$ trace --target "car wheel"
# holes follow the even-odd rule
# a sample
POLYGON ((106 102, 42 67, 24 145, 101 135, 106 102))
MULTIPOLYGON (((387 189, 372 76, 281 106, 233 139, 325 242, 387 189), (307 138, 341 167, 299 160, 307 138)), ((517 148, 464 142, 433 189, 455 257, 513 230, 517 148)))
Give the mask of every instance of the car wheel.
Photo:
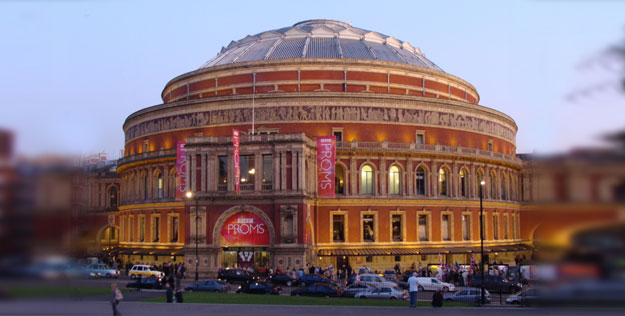
POLYGON ((520 305, 520 302, 518 301, 512 301, 511 304, 516 305, 520 305))
POLYGON ((363 299, 366 299, 366 296, 362 296, 359 298, 363 299))
POLYGON ((391 295, 390 300, 396 300, 397 298, 393 296, 392 297, 391 295))
POLYGON ((287 281, 286 285, 290 287, 291 285, 292 287, 292 282, 291 281, 287 281))
POLYGON ((326 299, 330 297, 327 295, 325 295, 324 298, 326 298, 326 299))
POLYGON ((106 276, 106 278, 110 278, 113 276, 109 273, 107 273, 106 276))
POLYGON ((442 291, 445 293, 449 291, 449 288, 446 286, 442 288, 442 291))
POLYGON ((418 287, 418 291, 424 291, 424 290, 423 286, 419 285, 418 287))
POLYGON ((295 294, 295 296, 300 296, 299 292, 298 294, 295 294))
POLYGON ((193 289, 189 289, 189 292, 193 292, 193 289))
POLYGON ((135 279, 137 277, 133 274, 129 277, 131 277, 131 279, 135 279))
POLYGON ((446 299, 445 302, 453 302, 453 299, 446 299))

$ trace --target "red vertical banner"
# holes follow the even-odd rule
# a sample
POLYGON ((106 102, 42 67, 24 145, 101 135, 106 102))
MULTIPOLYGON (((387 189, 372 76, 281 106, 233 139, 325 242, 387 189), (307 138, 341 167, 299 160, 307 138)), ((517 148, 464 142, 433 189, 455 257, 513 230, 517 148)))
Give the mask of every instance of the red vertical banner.
POLYGON ((336 136, 317 136, 317 168, 318 196, 321 198, 335 198, 335 170, 336 148, 336 136))
POLYGON ((232 130, 233 144, 233 153, 234 173, 234 177, 236 192, 238 195, 240 192, 240 131, 235 129, 232 130))
POLYGON ((176 180, 175 199, 180 200, 185 198, 185 194, 187 189, 187 171, 186 150, 185 146, 186 142, 177 142, 176 149, 177 147, 176 170, 176 180))

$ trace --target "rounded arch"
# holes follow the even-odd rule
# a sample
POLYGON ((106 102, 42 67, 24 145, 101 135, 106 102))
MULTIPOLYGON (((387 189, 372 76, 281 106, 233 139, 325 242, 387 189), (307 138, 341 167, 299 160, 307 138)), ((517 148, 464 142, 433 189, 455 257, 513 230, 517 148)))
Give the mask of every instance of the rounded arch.
POLYGON ((376 182, 376 178, 377 170, 374 164, 368 161, 361 163, 359 170, 359 194, 373 195, 377 192, 376 187, 377 183, 376 182))
POLYGON ((458 187, 458 195, 464 197, 468 197, 469 195, 469 179, 470 175, 469 170, 464 164, 460 169, 458 175, 458 182, 459 180, 458 187))
POLYGON ((113 183, 108 185, 105 189, 106 194, 106 198, 105 205, 109 208, 117 208, 118 204, 119 204, 120 194, 120 190, 117 184, 113 183))
POLYGON ((335 170, 335 193, 338 194, 346 194, 347 189, 348 185, 347 166, 343 163, 339 161, 336 161, 335 170))
POLYGON ((258 208, 250 205, 238 205, 228 209, 219 216, 213 228, 212 239, 213 246, 218 247, 220 246, 220 235, 222 227, 227 219, 236 214, 240 212, 249 212, 254 214, 260 217, 264 221, 268 228, 270 236, 270 246, 272 247, 275 243, 275 228, 269 216, 265 212, 258 208))
POLYGON ((106 230, 113 228, 112 229, 117 231, 117 242, 119 241, 119 237, 121 232, 120 227, 117 225, 106 224, 99 229, 96 234, 96 240, 97 246, 101 248, 103 246, 102 244, 102 240, 104 240, 106 230))
POLYGON ((441 196, 451 196, 451 181, 450 177, 451 173, 450 168, 447 164, 444 164, 439 167, 438 172, 438 195, 441 196))
POLYGON ((402 195, 404 190, 403 191, 404 183, 403 178, 405 173, 402 165, 398 162, 394 162, 389 166, 388 179, 388 194, 393 195, 402 195))
POLYGON ((416 195, 425 196, 429 195, 428 182, 430 171, 426 164, 422 162, 415 167, 414 173, 414 179, 410 181, 415 181, 414 186, 414 192, 416 195))

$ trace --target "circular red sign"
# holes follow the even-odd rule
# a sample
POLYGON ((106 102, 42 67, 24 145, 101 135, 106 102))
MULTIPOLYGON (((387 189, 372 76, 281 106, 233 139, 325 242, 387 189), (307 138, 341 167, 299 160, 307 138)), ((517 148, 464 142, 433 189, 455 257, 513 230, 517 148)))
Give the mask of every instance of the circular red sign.
POLYGON ((220 246, 270 246, 270 236, 269 229, 265 222, 256 214, 249 212, 243 211, 230 216, 223 224, 220 236, 220 246))

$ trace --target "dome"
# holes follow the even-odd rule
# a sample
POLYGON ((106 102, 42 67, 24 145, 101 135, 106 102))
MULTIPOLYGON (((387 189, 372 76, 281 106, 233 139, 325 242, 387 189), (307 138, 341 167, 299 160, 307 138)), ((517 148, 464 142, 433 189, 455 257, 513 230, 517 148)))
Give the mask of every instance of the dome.
POLYGON ((441 71, 443 70, 424 56, 419 48, 415 48, 408 42, 403 42, 393 37, 384 35, 376 32, 353 27, 348 23, 332 20, 308 20, 297 23, 292 26, 263 32, 255 35, 249 35, 237 41, 232 41, 228 46, 223 48, 218 55, 201 66, 200 69, 240 62, 296 58, 317 58, 377 60, 414 65, 441 71))

